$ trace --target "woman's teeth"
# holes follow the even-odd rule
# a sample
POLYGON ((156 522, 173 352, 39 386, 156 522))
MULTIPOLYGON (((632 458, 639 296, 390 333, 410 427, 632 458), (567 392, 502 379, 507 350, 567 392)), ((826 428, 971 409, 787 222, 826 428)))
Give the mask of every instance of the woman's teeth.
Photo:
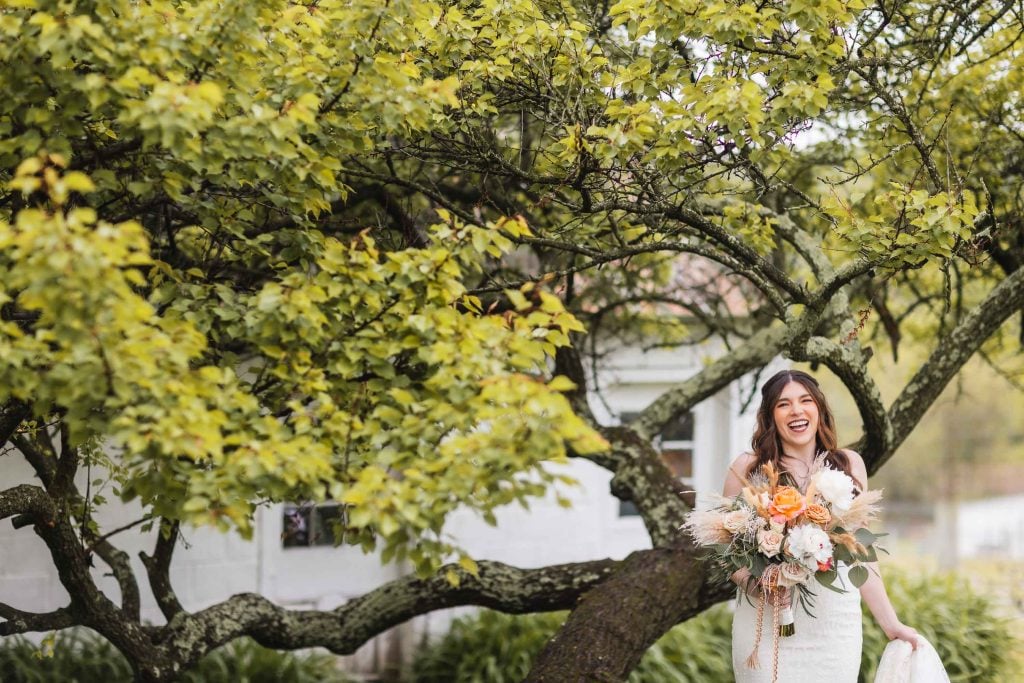
POLYGON ((805 420, 800 420, 789 423, 788 425, 791 430, 799 433, 805 431, 809 425, 809 421, 805 420))

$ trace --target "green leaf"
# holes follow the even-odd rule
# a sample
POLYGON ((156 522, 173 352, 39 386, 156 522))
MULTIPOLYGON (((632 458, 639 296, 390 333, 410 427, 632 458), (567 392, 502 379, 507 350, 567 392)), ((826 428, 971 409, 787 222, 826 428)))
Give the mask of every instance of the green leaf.
POLYGON ((856 588, 860 588, 869 579, 869 570, 865 567, 861 565, 858 565, 850 568, 848 575, 851 582, 856 588))

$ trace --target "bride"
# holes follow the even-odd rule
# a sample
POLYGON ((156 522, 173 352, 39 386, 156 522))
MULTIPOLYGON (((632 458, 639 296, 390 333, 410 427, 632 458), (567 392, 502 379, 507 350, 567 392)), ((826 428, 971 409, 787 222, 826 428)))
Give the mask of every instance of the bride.
MULTIPOLYGON (((866 488, 867 474, 863 460, 855 451, 838 449, 834 418, 816 380, 805 372, 790 370, 777 373, 762 387, 762 401, 757 413, 757 426, 752 441, 752 452, 743 454, 733 462, 724 487, 724 495, 731 498, 739 494, 743 486, 740 475, 747 476, 769 461, 800 490, 805 490, 819 455, 824 452, 824 464, 849 474, 861 490, 866 488)), ((899 621, 887 594, 876 564, 869 565, 869 578, 857 592, 847 578, 845 565, 839 564, 839 574, 848 591, 842 594, 823 588, 815 591, 813 617, 800 608, 794 609, 795 635, 778 638, 778 680, 782 683, 856 683, 860 667, 862 632, 860 601, 861 597, 888 638, 908 641, 915 650, 918 644, 917 632, 899 621)), ((739 594, 733 623, 732 644, 734 670, 737 683, 771 683, 773 673, 772 620, 764 619, 760 648, 757 668, 747 667, 746 659, 755 647, 757 602, 762 599, 760 589, 753 586, 746 568, 731 575, 737 586, 750 591, 749 600, 739 594)), ((781 602, 790 601, 789 589, 782 589, 781 602)))

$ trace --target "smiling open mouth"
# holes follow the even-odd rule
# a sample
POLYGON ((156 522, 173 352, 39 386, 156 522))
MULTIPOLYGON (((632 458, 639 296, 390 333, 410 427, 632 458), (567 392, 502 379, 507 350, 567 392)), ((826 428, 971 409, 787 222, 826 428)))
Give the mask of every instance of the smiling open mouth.
POLYGON ((800 419, 802 420, 797 420, 787 423, 787 425, 791 431, 795 432, 800 433, 804 432, 809 426, 809 421, 805 419, 800 419))

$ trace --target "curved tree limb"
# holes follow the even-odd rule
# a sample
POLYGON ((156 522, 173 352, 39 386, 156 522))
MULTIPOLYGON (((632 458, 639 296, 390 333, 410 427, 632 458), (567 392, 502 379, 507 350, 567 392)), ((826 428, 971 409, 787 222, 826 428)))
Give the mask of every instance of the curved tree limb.
POLYGON ((180 522, 162 519, 152 555, 140 552, 140 558, 146 569, 150 587, 162 613, 169 622, 184 610, 174 591, 169 574, 170 564, 179 534, 180 522))
POLYGON ((479 605, 514 614, 573 608, 581 595, 608 578, 621 563, 611 559, 543 567, 538 569, 521 569, 497 562, 479 562, 477 577, 454 565, 443 568, 433 577, 422 579, 412 576, 396 579, 331 611, 285 610, 257 594, 241 594, 192 615, 179 614, 161 633, 160 640, 173 650, 175 658, 186 666, 214 648, 246 634, 267 647, 286 649, 322 646, 338 654, 350 654, 374 636, 414 616, 438 609, 462 605, 479 605), (453 585, 444 577, 449 568, 459 576, 459 585, 453 585))
POLYGON ((893 428, 877 385, 869 374, 863 354, 851 345, 843 345, 821 337, 813 337, 800 349, 796 349, 790 354, 794 360, 822 362, 839 378, 851 393, 863 420, 863 436, 853 447, 867 460, 887 451, 893 442, 893 428))
POLYGON ((929 357, 903 390, 890 408, 889 417, 893 427, 893 441, 889 449, 865 460, 869 473, 873 473, 888 460, 917 424, 951 379, 992 334, 1014 314, 1024 308, 1024 268, 1009 275, 990 291, 983 301, 973 308, 950 333, 941 339, 929 357))
POLYGON ((672 418, 719 391, 748 372, 764 365, 781 352, 785 347, 790 331, 786 326, 777 325, 764 328, 750 337, 747 341, 727 355, 714 361, 695 376, 665 392, 641 413, 630 426, 642 439, 651 440, 672 418))
POLYGON ((63 504, 72 515, 82 519, 80 532, 88 545, 88 552, 94 552, 109 566, 121 593, 122 607, 133 620, 139 621, 141 613, 141 598, 137 582, 128 555, 91 529, 83 520, 88 503, 78 490, 73 481, 78 468, 78 450, 69 445, 66 426, 61 425, 61 453, 57 454, 47 434, 38 431, 33 434, 16 434, 10 439, 31 465, 42 482, 48 496, 57 504, 63 504))
POLYGON ((58 630, 78 625, 70 610, 66 606, 47 613, 33 613, 17 609, 0 602, 0 632, 0 636, 6 636, 31 632, 58 630))

